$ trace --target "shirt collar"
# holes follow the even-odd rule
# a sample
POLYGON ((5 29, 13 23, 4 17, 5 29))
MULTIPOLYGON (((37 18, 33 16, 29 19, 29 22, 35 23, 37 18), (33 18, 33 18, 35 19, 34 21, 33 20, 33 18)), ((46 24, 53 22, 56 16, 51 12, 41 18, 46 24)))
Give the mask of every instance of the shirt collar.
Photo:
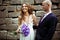
POLYGON ((51 9, 49 12, 44 15, 50 15, 48 14, 52 13, 51 9))

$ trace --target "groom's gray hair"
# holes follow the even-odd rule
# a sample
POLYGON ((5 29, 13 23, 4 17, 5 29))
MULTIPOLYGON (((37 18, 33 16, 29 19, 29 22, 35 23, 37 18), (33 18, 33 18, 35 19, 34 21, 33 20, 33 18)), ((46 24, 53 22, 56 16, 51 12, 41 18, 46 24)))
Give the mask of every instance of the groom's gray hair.
POLYGON ((45 3, 49 5, 51 7, 52 7, 52 3, 51 0, 44 0, 43 3, 45 3))

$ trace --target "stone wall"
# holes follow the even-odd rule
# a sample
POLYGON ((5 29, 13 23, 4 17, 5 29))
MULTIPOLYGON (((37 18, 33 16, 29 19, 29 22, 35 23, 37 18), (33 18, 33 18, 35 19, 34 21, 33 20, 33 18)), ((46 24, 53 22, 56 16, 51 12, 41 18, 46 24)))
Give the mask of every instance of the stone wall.
MULTIPOLYGON (((14 35, 14 31, 17 29, 17 25, 18 21, 17 22, 18 18, 17 18, 20 14, 20 12, 16 12, 17 9, 18 11, 21 7, 21 4, 26 3, 32 4, 35 8, 34 12, 36 15, 39 22, 40 17, 42 16, 44 12, 41 7, 41 5, 42 1, 45 1, 43 0, 0 0, 0 40, 11 40, 9 39, 14 40, 20 39, 19 38, 19 33, 18 35, 14 35)), ((53 6, 52 5, 52 10, 56 15, 59 21, 58 22, 55 33, 52 40, 60 40, 60 0, 52 0, 53 6)))

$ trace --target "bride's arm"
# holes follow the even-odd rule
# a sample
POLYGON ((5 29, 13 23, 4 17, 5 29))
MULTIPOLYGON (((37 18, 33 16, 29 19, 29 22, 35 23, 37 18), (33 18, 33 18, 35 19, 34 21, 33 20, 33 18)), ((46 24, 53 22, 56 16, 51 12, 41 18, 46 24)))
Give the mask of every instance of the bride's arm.
POLYGON ((16 31, 18 33, 20 30, 21 26, 20 21, 21 17, 19 15, 18 18, 18 27, 16 31))
POLYGON ((33 16, 33 21, 35 26, 39 26, 38 25, 37 19, 34 13, 33 16))

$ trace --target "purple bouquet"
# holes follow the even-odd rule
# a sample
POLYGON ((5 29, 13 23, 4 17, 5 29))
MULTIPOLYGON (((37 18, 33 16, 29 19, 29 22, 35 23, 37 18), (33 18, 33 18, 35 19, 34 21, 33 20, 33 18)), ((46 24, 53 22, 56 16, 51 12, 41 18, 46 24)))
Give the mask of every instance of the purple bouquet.
POLYGON ((29 27, 25 24, 23 24, 22 27, 22 33, 23 33, 25 37, 29 35, 30 31, 29 27))

